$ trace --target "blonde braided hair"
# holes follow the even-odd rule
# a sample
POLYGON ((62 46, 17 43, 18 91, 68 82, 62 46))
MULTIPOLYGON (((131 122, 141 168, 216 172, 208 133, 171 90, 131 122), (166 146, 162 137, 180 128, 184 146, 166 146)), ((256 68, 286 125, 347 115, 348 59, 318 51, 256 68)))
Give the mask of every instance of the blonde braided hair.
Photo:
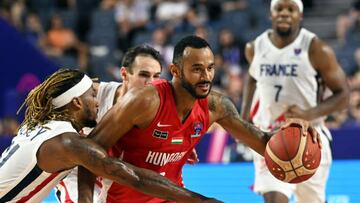
POLYGON ((66 69, 60 69, 47 78, 45 81, 36 87, 29 93, 22 106, 19 110, 25 105, 27 106, 25 113, 25 117, 23 121, 20 126, 20 128, 26 125, 27 130, 31 130, 38 125, 42 126, 51 120, 60 120, 74 122, 69 113, 67 108, 63 107, 55 109, 52 103, 52 99, 58 96, 66 91, 79 82, 83 77, 84 73, 76 70, 66 69))

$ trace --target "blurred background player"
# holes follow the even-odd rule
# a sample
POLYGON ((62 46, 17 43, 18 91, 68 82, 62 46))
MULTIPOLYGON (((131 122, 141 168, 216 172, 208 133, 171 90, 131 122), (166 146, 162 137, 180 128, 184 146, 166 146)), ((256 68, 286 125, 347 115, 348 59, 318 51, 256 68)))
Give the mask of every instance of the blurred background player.
POLYGON ((254 190, 262 194, 266 203, 274 202, 279 203, 288 202, 294 191, 296 196, 296 202, 305 203, 318 203, 325 202, 325 189, 332 160, 330 145, 332 138, 329 131, 324 124, 324 116, 347 107, 349 99, 349 90, 344 73, 337 61, 333 50, 322 41, 313 33, 301 27, 303 5, 300 0, 271 0, 271 13, 272 29, 266 31, 254 40, 246 45, 246 57, 250 65, 248 83, 244 95, 242 116, 264 130, 271 131, 277 129, 286 118, 301 118, 312 122, 322 139, 322 158, 320 167, 314 176, 306 182, 298 184, 287 184, 276 179, 269 172, 262 157, 255 155, 255 181, 254 190), (324 92, 325 88, 331 89, 332 95, 324 99, 324 92), (251 103, 255 106, 250 115, 251 103))
MULTIPOLYGON (((119 182, 169 200, 190 202, 208 200, 203 196, 186 190, 177 186, 158 174, 150 171, 140 170, 119 160, 108 157, 106 151, 90 140, 79 136, 78 132, 84 127, 94 127, 96 123, 98 104, 92 80, 85 74, 75 70, 61 69, 53 74, 45 81, 30 92, 25 102, 27 107, 25 119, 11 145, 2 155, 0 159, 0 202, 40 202, 49 194, 51 189, 77 165, 83 166, 101 176, 113 179, 119 182)), ((218 202, 213 199, 208 202, 218 202)))

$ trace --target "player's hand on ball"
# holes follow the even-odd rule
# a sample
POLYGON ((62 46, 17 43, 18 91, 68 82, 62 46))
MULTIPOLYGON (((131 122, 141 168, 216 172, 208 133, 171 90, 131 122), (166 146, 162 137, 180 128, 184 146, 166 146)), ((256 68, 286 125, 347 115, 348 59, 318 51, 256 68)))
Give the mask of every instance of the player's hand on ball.
POLYGON ((318 143, 320 148, 322 147, 320 136, 319 134, 311 124, 310 122, 299 118, 287 118, 285 124, 281 126, 281 129, 284 129, 292 125, 296 125, 301 126, 303 136, 307 136, 309 132, 312 137, 312 139, 314 143, 318 143))
POLYGON ((285 113, 285 117, 288 118, 299 118, 307 120, 312 120, 310 112, 307 112, 307 111, 300 108, 300 107, 296 105, 292 105, 288 107, 286 112, 285 113))

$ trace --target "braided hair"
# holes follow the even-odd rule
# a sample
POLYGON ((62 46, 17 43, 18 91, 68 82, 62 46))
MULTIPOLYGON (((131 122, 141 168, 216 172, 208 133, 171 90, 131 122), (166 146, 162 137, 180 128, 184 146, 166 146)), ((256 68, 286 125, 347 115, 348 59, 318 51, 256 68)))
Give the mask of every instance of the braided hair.
POLYGON ((70 115, 67 108, 63 107, 55 109, 54 105, 52 103, 53 98, 57 97, 81 81, 85 74, 77 70, 65 69, 60 69, 54 73, 50 76, 42 83, 36 87, 30 92, 25 100, 23 105, 27 106, 24 119, 19 128, 26 126, 27 130, 31 130, 38 125, 43 126, 48 122, 52 120, 59 120, 68 121, 74 123, 73 119, 70 115))

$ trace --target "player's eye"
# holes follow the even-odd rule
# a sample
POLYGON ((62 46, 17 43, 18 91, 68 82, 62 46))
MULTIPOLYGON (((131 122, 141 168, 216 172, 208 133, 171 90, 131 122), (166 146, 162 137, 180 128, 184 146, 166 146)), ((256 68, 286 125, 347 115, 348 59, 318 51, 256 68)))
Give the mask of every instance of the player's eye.
POLYGON ((151 76, 149 74, 143 73, 139 73, 140 78, 141 77, 148 78, 151 76))

